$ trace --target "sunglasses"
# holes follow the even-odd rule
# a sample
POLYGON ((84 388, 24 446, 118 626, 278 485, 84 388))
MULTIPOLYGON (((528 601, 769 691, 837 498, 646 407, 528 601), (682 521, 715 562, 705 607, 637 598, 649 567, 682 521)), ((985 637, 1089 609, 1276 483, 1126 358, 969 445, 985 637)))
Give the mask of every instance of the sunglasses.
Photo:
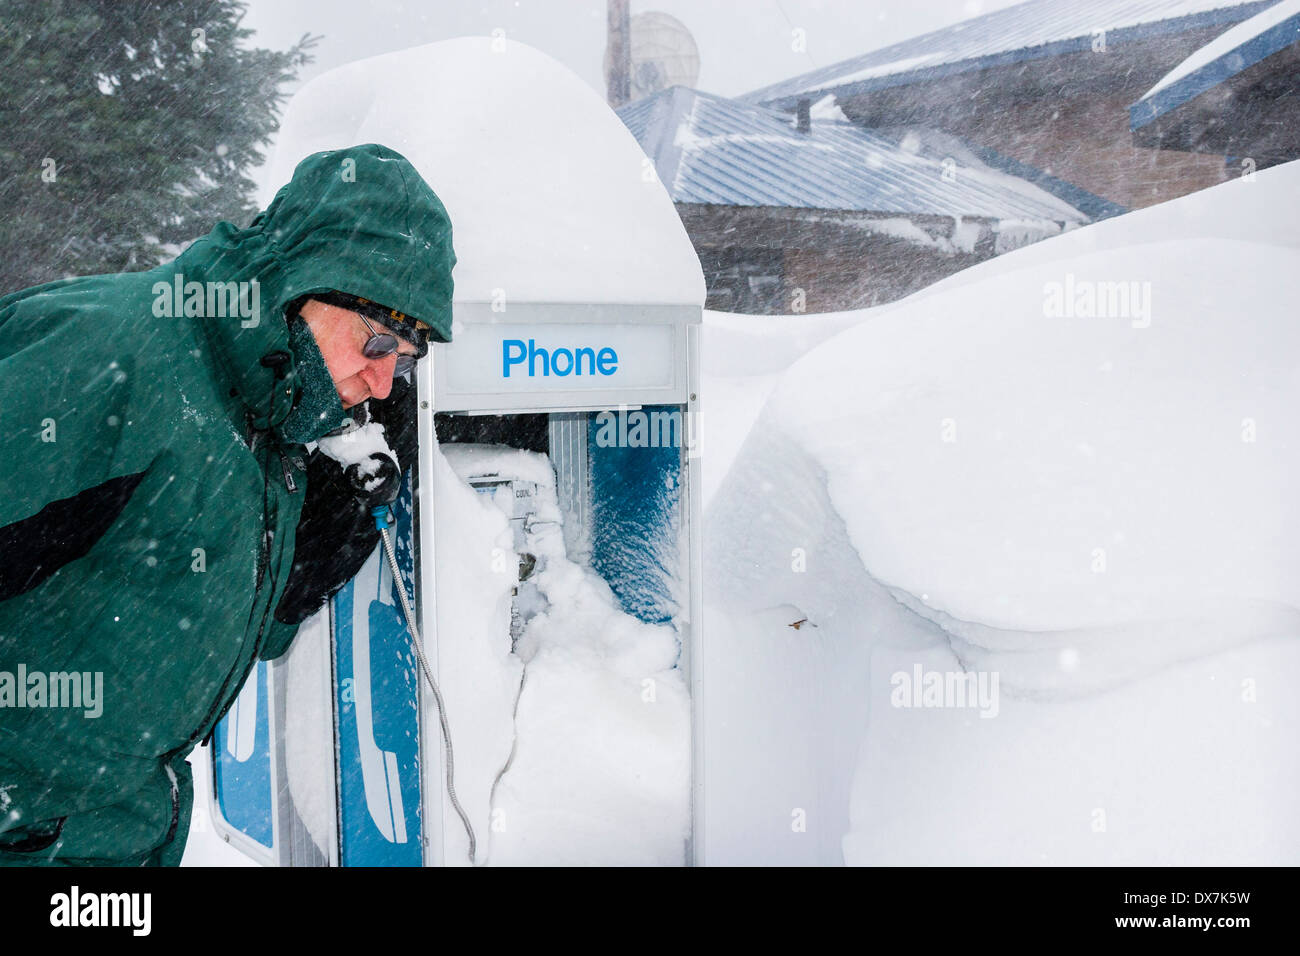
MULTIPOLYGON (((364 315, 357 313, 372 335, 362 347, 363 356, 374 359, 383 358, 398 351, 402 340, 387 332, 378 332, 364 315)), ((405 376, 415 367, 418 356, 398 353, 394 369, 394 378, 405 376)))

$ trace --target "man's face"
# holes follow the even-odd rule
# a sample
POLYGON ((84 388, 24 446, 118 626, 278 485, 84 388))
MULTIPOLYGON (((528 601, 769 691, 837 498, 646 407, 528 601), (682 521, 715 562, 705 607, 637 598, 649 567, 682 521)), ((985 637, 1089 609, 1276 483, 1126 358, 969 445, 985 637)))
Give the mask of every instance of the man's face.
MULTIPOLYGON (((358 313, 310 298, 299 311, 311 330, 329 371, 344 408, 348 409, 371 397, 382 400, 389 396, 397 353, 375 359, 367 358, 361 350, 372 334, 358 313)), ((416 355, 417 348, 405 341, 399 343, 399 354, 416 355)), ((387 331, 380 326, 375 325, 376 332, 387 331)))

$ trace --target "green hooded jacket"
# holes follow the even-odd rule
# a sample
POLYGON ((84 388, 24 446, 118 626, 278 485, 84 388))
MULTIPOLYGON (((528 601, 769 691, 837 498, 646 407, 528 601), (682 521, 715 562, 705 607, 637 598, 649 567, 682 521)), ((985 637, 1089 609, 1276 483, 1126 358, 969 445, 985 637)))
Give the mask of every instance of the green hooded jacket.
POLYGON ((54 515, 92 526, 98 515, 82 503, 114 500, 122 509, 86 552, 0 604, 0 864, 178 864, 184 847, 193 795, 186 757, 228 710, 256 661, 284 654, 296 631, 271 615, 288 581, 306 482, 303 445, 342 425, 345 412, 306 325, 286 322, 286 305, 307 294, 339 289, 429 322, 434 341, 450 341, 453 255, 449 217, 437 196, 403 157, 384 146, 366 145, 311 155, 246 230, 223 221, 173 261, 147 272, 73 278, 0 297, 0 454, 6 473, 0 513, 8 550, 42 549, 54 515))

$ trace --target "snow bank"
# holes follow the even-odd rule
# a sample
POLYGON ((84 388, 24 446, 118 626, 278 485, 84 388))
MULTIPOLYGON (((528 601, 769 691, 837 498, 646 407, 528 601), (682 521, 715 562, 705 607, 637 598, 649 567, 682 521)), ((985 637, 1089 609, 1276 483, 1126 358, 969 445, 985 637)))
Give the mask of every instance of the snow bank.
POLYGON ((1109 232, 1104 251, 1092 251, 1082 229, 973 269, 965 281, 881 309, 804 357, 789 370, 768 404, 766 423, 781 425, 828 470, 831 495, 867 568, 882 581, 917 599, 917 610, 998 628, 1037 630, 1098 627, 1219 613, 1242 602, 1275 602, 1281 615, 1300 604, 1300 514, 1293 490, 1300 473, 1300 444, 1288 422, 1300 401, 1300 325, 1294 321, 1300 274, 1295 268, 1296 210, 1284 200, 1300 191, 1300 164, 1260 174, 1258 183, 1232 183, 1165 206, 1091 227, 1109 232), (1183 219, 1177 207, 1199 207, 1205 227, 1241 219, 1240 197, 1253 191, 1274 196, 1270 209, 1253 214, 1254 241, 1180 236, 1167 220, 1183 219))
MULTIPOLYGON (((1067 263, 1080 256, 1165 241, 1201 239, 1224 241, 1258 242, 1284 249, 1300 249, 1300 228, 1288 225, 1300 216, 1300 195, 1295 188, 1296 174, 1294 162, 1240 178, 1182 198, 1113 217, 1012 252, 951 275, 890 307, 914 307, 921 299, 995 277, 1051 263, 1067 263)), ((1248 276, 1259 275, 1260 269, 1251 269, 1248 276)))
POLYGON ((843 860, 850 865, 1114 865, 1178 866, 1295 865, 1300 858, 1300 828, 1293 809, 1300 773, 1293 742, 1300 727, 1300 709, 1290 688, 1300 667, 1300 630, 1287 639, 1257 643, 1179 665, 1105 693, 1063 700, 1030 700, 1003 693, 996 719, 982 719, 969 708, 906 709, 890 706, 890 675, 920 665, 928 671, 961 670, 948 648, 874 647, 861 683, 870 701, 849 803, 850 824, 843 841, 843 860))
POLYGON ((834 318, 829 338, 796 315, 751 330, 738 317, 705 316, 705 391, 745 414, 715 455, 726 421, 710 418, 702 463, 713 492, 706 517, 706 859, 722 863, 1293 863, 1300 858, 1300 834, 1288 809, 1300 776, 1291 741, 1300 729, 1300 704, 1285 690, 1300 664, 1296 482, 1300 456, 1289 420, 1297 399, 1296 257, 1300 163, 1065 234, 969 269, 899 303, 834 318), (895 703, 895 679, 919 666, 930 673, 1001 678, 995 720, 967 707, 908 708, 895 703), (1132 315, 1097 310, 1098 282, 1138 282, 1132 315))
MULTIPOLYGON (((901 617, 897 605, 863 567, 827 493, 825 471, 781 429, 757 425, 743 443, 735 465, 722 480, 707 513, 704 538, 705 615, 703 720, 697 732, 704 734, 704 806, 701 815, 707 865, 813 865, 842 863, 841 839, 850 826, 848 812, 859 743, 868 714, 870 648, 880 642, 927 646, 940 640, 925 622, 901 617)), ((703 446, 707 477, 713 445, 703 446)), ((710 442, 718 427, 710 426, 705 439, 710 442)))
POLYGON ((706 383, 703 419, 704 445, 707 452, 702 458, 702 502, 706 507, 729 468, 781 374, 795 359, 822 341, 863 320, 863 312, 817 313, 795 316, 747 315, 705 311, 702 333, 701 374, 706 383))

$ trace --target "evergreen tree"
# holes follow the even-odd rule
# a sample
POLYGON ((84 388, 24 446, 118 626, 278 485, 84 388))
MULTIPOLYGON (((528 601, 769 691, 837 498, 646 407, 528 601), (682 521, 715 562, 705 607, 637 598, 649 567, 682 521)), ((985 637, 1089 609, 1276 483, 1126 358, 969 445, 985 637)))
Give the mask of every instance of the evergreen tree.
POLYGON ((244 173, 263 162, 263 149, 277 128, 283 88, 310 59, 306 51, 317 39, 306 35, 286 52, 244 46, 252 31, 240 26, 246 6, 233 0, 7 0, 0 10, 0 294, 65 276, 147 269, 168 258, 222 219, 245 226, 255 212, 253 181, 244 173))

